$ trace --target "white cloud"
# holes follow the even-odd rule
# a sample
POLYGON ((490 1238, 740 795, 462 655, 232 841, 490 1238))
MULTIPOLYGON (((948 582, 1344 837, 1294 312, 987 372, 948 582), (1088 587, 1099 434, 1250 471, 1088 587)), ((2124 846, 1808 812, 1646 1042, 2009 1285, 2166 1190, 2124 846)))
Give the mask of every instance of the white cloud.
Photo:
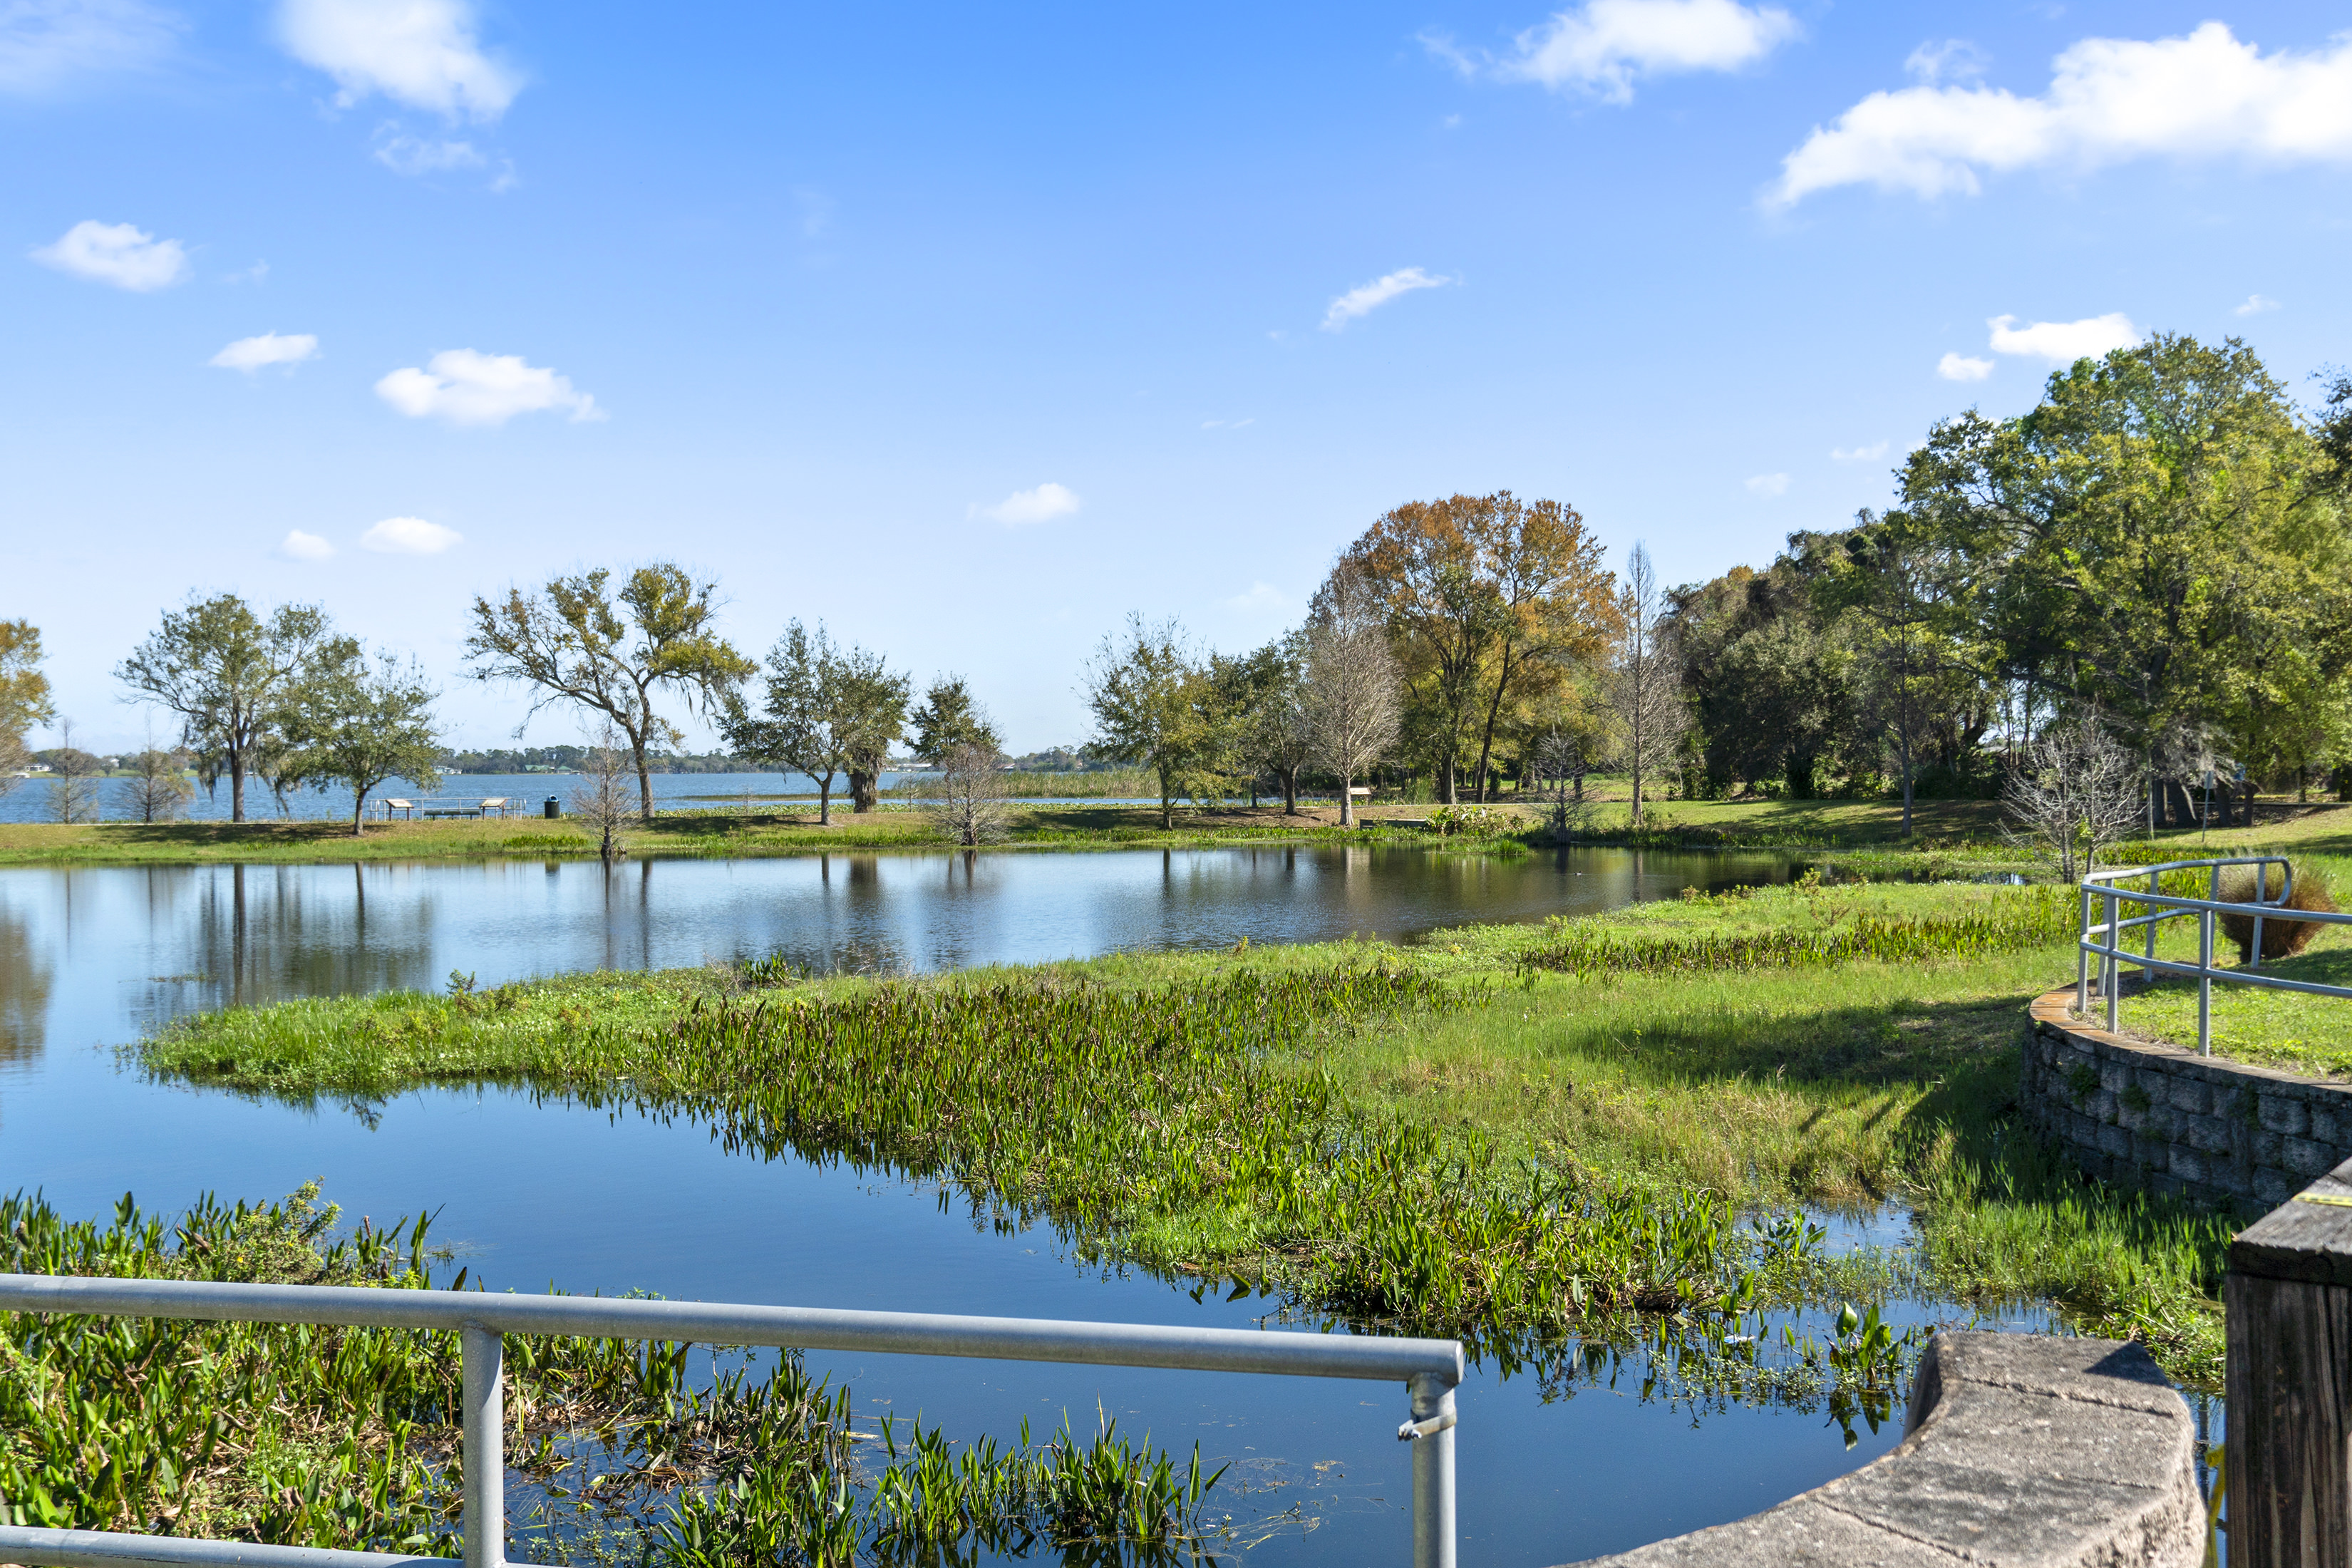
POLYGON ((2016 317, 2009 315, 1990 319, 1990 347, 1996 353, 2039 357, 2054 363, 2069 363, 2084 357, 2098 358, 2114 350, 2137 346, 2143 335, 2124 312, 2112 313, 2069 322, 2035 322, 2022 328, 2015 327, 2016 317))
POLYGON ((208 362, 212 366, 251 372, 273 364, 291 365, 314 358, 319 349, 315 334, 278 334, 272 331, 230 342, 208 362))
POLYGON ((453 119, 495 121, 509 106, 522 85, 519 75, 486 56, 477 38, 473 6, 465 0, 282 0, 277 19, 280 42, 295 58, 330 74, 339 85, 338 104, 347 107, 373 93, 453 119))
POLYGON ((1201 426, 1202 430, 1232 429, 1238 429, 1255 425, 1255 416, 1250 416, 1236 420, 1214 419, 1203 421, 1201 426))
POLYGON ((1883 439, 1873 444, 1857 446, 1850 448, 1843 447, 1832 448, 1830 455, 1833 461, 1846 463, 1876 460, 1885 458, 1889 448, 1889 443, 1883 439))
POLYGON ((1753 476, 1745 480, 1746 489, 1753 494, 1764 497, 1778 497, 1787 493, 1791 477, 1784 472, 1773 472, 1753 476))
POLYGON ((968 509, 968 516, 985 518, 1011 526, 1033 525, 1077 512, 1082 505, 1079 496, 1057 482, 1046 482, 1028 490, 1017 490, 994 505, 982 507, 976 504, 968 509))
POLYGON ((2243 303, 2234 308, 2233 314, 2242 317, 2250 316, 2281 309, 2281 302, 2259 293, 2253 293, 2243 303))
POLYGON ((1927 84, 1870 94, 1787 156, 1767 203, 1783 206, 1820 190, 1857 184, 1927 197, 1980 190, 1979 174, 2053 164, 2080 171, 2149 155, 2198 159, 2231 155, 2269 163, 2352 161, 2352 34, 2339 35, 2325 50, 2263 54, 2219 22, 2207 22, 2185 37, 2147 41, 2098 38, 2083 39, 2055 58, 2052 85, 2042 96, 2021 98, 2002 89, 1927 84))
POLYGON ((1948 352, 1940 358, 1936 372, 1943 379, 1958 382, 1971 382, 1985 380, 1995 368, 1993 361, 1948 352))
POLYGON ((1748 6, 1731 0, 1589 0, 1581 8, 1557 13, 1549 22, 1517 36, 1515 54, 1495 64, 1495 73, 1505 79, 1534 81, 1552 89, 1575 88, 1616 103, 1630 102, 1636 78, 1702 71, 1733 71, 1752 64, 1797 34, 1799 26, 1787 12, 1771 5, 1748 6))
POLYGON ((336 553, 333 546, 322 537, 299 530, 291 530, 277 547, 277 553, 285 559, 300 562, 317 562, 328 559, 336 553))
POLYGON ((425 368, 405 367, 386 374, 374 385, 379 397, 409 417, 436 416, 457 425, 500 426, 518 414, 568 408, 574 422, 604 418, 590 395, 576 390, 567 378, 550 369, 530 366, 518 355, 488 355, 468 348, 437 353, 425 368))
POLYGON ((460 543, 463 536, 455 530, 414 517, 393 517, 375 523, 362 534, 359 542, 362 548, 375 552, 422 555, 438 554, 460 543))
POLYGON ((1421 267, 1412 267, 1383 276, 1370 283, 1354 289, 1332 300, 1321 326, 1325 331, 1341 331, 1350 320, 1361 318, 1379 306, 1403 294, 1419 289, 1444 287, 1459 280, 1451 277, 1429 275, 1421 267))
POLYGON ((173 15, 135 0, 0 0, 0 92, 38 93, 58 86, 73 77, 150 66, 170 50, 184 24, 173 15))
POLYGON ((427 140, 408 134, 393 123, 380 127, 374 136, 371 155, 385 166, 404 176, 487 166, 487 157, 469 142, 461 140, 427 140))
POLYGON ((1268 614, 1285 611, 1289 604, 1288 597, 1275 587, 1262 581, 1254 581, 1248 591, 1223 599, 1222 604, 1225 609, 1242 613, 1268 614))
POLYGON ((160 240, 129 224, 110 225, 86 219, 73 226, 54 244, 33 250, 32 258, 59 270, 133 291, 151 291, 179 282, 187 271, 187 257, 178 240, 160 240))

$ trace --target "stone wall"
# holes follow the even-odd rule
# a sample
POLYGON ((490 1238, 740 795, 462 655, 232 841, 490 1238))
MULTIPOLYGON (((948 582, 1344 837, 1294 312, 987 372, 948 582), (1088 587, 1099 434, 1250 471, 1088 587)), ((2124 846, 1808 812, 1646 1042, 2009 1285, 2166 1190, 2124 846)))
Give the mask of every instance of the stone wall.
POLYGON ((2193 1049, 2129 1039, 2074 1019, 2072 987, 2039 998, 2032 1006, 2032 1031, 2024 1053, 2020 1095, 2021 1115, 2094 1175, 2113 1184, 2183 1195, 2225 1207, 2266 1208, 2286 1201, 2310 1182, 2352 1157, 2352 1088, 2194 1053, 2193 1049))
POLYGON ((2194 1568, 2205 1559, 2206 1518, 2194 1468, 2194 1427, 2187 1407, 2140 1345, 2110 1341, 2016 1334, 1941 1332, 1931 1342, 1915 1382, 1905 1440, 1887 1456, 1761 1514, 1589 1563, 1583 1568, 2194 1568))

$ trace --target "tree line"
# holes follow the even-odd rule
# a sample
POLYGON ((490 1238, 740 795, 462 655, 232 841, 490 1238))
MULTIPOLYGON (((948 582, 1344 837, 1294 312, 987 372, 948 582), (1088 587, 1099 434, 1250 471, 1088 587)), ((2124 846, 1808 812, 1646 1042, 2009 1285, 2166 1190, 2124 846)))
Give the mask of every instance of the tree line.
POLYGON ((1692 722, 1682 757, 1694 794, 1897 794, 1907 830, 1919 795, 1994 795, 2050 730, 2094 733, 2131 759, 2143 826, 2178 820, 2206 785, 2352 791, 2352 377, 2333 375, 2319 406, 2305 411, 2243 343, 2164 335, 2053 374, 2033 410, 2002 421, 1972 411, 1937 424, 1899 469, 1895 504, 1835 531, 1793 533, 1776 560, 1672 593, 1667 617, 1692 722))
MULTIPOLYGON (((2352 474, 2352 377, 2337 374, 2305 411, 2242 343, 2163 335, 2053 374, 2036 407, 2011 420, 1969 412, 1937 424, 1897 471, 1895 502, 1841 529, 1794 533, 1771 563, 1668 591, 1637 543, 1618 575, 1574 507, 1503 491, 1406 503, 1381 516, 1337 557, 1298 627, 1244 654, 1197 647, 1178 623, 1135 616, 1103 639, 1079 678, 1093 731, 1082 760, 1149 769, 1161 809, 1267 790, 1296 813, 1302 779, 1334 783, 1349 826, 1358 781, 1419 777, 1448 805, 1549 780, 1574 786, 1601 769, 1631 777, 1634 824, 1662 786, 1690 795, 1898 795, 1906 834, 1921 795, 1994 795, 2057 732, 2093 737, 2126 757, 2150 826, 2209 776, 2352 790, 2352 573, 2347 573, 2347 474, 2352 474)), ((661 562, 618 575, 602 568, 472 603, 467 673, 589 716, 635 776, 637 815, 653 816, 651 776, 692 716, 713 726, 737 759, 809 775, 829 823, 837 787, 869 811, 892 747, 906 742, 966 798, 964 837, 985 833, 987 776, 1003 766, 1000 733, 962 678, 941 673, 921 691, 881 654, 794 621, 756 662, 718 635, 715 584, 661 562)), ((364 798, 391 776, 433 788, 443 752, 430 716, 436 691, 414 661, 339 635, 317 605, 259 611, 226 594, 173 611, 117 671, 129 694, 177 716, 179 752, 206 786, 228 783, 233 820, 245 820, 249 779, 277 791, 332 781, 364 798)), ((33 626, 0 622, 0 748, 54 717, 33 626)))

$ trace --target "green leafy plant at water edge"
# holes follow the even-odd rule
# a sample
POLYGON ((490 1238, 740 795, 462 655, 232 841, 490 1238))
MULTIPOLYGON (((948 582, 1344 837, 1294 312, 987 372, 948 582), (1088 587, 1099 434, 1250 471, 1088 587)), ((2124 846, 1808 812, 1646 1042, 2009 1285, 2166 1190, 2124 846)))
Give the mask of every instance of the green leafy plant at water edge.
MULTIPOLYGON (((0 1515, 8 1523, 451 1555, 462 1495, 458 1454, 461 1363, 454 1332, 6 1313, 0 1317, 0 1515)), ((909 1460, 870 1482, 856 1462, 848 1394, 807 1377, 796 1354, 780 1358, 761 1379, 735 1371, 700 1390, 688 1384, 684 1344, 509 1334, 506 1340, 508 1446, 514 1471, 554 1498, 578 1498, 562 1519, 523 1532, 526 1552, 554 1552, 587 1521, 617 1527, 638 1562, 697 1563, 694 1530, 725 1489, 754 1475, 797 1496, 848 1499, 849 1534, 808 1507, 791 1515, 803 1534, 776 1536, 774 1562, 853 1561, 841 1541, 886 1561, 886 1543, 906 1536, 946 1547, 977 1533, 1084 1528, 1089 1539, 1164 1544, 1180 1538, 1214 1477, 1132 1447, 1106 1427, 1088 1447, 1064 1436, 1046 1449, 954 1456, 938 1433, 916 1426, 909 1460), (598 1457, 587 1484, 578 1484, 583 1450, 598 1457)), ((142 1214, 127 1196, 108 1225, 66 1222, 37 1196, 0 1198, 0 1269, 16 1272, 420 1289, 432 1285, 424 1216, 331 1240, 338 1211, 318 1206, 315 1183, 276 1205, 227 1207, 205 1198, 174 1223, 142 1214)))
POLYGON ((528 993, 385 1002, 360 1030, 315 1028, 300 1009, 200 1018, 150 1044, 151 1067, 291 1095, 383 1093, 423 1077, 493 1079, 593 1105, 703 1121, 728 1149, 886 1169, 929 1182, 1001 1223, 1050 1222, 1087 1255, 1280 1295, 1289 1305, 1381 1331, 1460 1335, 1510 1364, 1564 1353, 1567 1343, 1656 1346, 1813 1289, 1812 1266, 1785 1227, 1742 1228, 1731 1198, 1703 1187, 1506 1157, 1475 1130, 1455 1134, 1348 1103, 1319 1054, 1340 1031, 1390 1026, 1409 1014, 1481 1005, 1486 992, 1444 985, 1403 964, 1354 963, 1299 971, 1224 970, 1140 990, 1048 976, 988 983, 883 983, 829 994, 797 986, 711 998, 626 1023, 555 1013, 539 1025, 528 993), (502 1057, 494 1067, 468 1054, 467 1030, 499 1019, 502 1057))
POLYGON ((1724 932, 1699 931, 1626 934, 1597 921, 1563 922, 1550 940, 1518 955, 1519 965, 1590 976, 1615 973, 1670 974, 1775 967, 1826 966, 1859 960, 1903 962, 1932 958, 1959 958, 2046 946, 2075 933, 2076 899, 2072 889, 2042 888, 2000 893, 1988 908, 1948 915, 1900 916, 1857 913, 1851 921, 1812 930, 1782 928, 1724 932))

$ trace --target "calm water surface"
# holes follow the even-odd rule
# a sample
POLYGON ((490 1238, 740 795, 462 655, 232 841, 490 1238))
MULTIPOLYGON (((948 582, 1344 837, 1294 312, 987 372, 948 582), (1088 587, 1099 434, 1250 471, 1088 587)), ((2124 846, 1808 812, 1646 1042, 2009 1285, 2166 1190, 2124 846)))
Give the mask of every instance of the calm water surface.
MULTIPOLYGON (((1414 934, 1470 920, 1528 920, 1787 875, 1783 859, 1592 851, 1519 861, 1338 848, 982 856, 842 856, 732 862, 535 863, 0 869, 0 1186, 40 1187, 68 1215, 99 1214, 129 1190, 151 1208, 176 1210, 201 1191, 265 1199, 316 1176, 352 1216, 441 1209, 436 1228, 494 1289, 651 1289, 680 1298, 1247 1326, 1270 1308, 1076 1264, 1045 1230, 1003 1232, 895 1175, 725 1153, 700 1124, 596 1111, 506 1091, 425 1091, 370 1108, 295 1107, 144 1082, 118 1068, 112 1048, 169 1016, 222 1005, 439 983, 455 968, 484 983, 591 967, 669 967, 781 950, 814 967, 924 970, 1139 949, 1414 934)), ((1250 1563, 1316 1564, 1405 1560, 1408 1452, 1393 1439, 1402 1389, 1315 1381, 828 1354, 811 1363, 853 1384, 867 1414, 918 1412, 961 1436, 1091 1421, 1097 1407, 1161 1445, 1236 1465, 1216 1495, 1241 1524, 1250 1563)), ((1885 1451, 1897 1434, 1861 1431, 1854 1448, 1823 1415, 1772 1408, 1707 1412, 1642 1396, 1638 1370, 1611 1385, 1562 1387, 1475 1368, 1462 1393, 1458 1443, 1464 1561, 1538 1568, 1754 1512, 1885 1451)), ((1912 1303, 1906 1322, 1952 1316, 1912 1303)))

